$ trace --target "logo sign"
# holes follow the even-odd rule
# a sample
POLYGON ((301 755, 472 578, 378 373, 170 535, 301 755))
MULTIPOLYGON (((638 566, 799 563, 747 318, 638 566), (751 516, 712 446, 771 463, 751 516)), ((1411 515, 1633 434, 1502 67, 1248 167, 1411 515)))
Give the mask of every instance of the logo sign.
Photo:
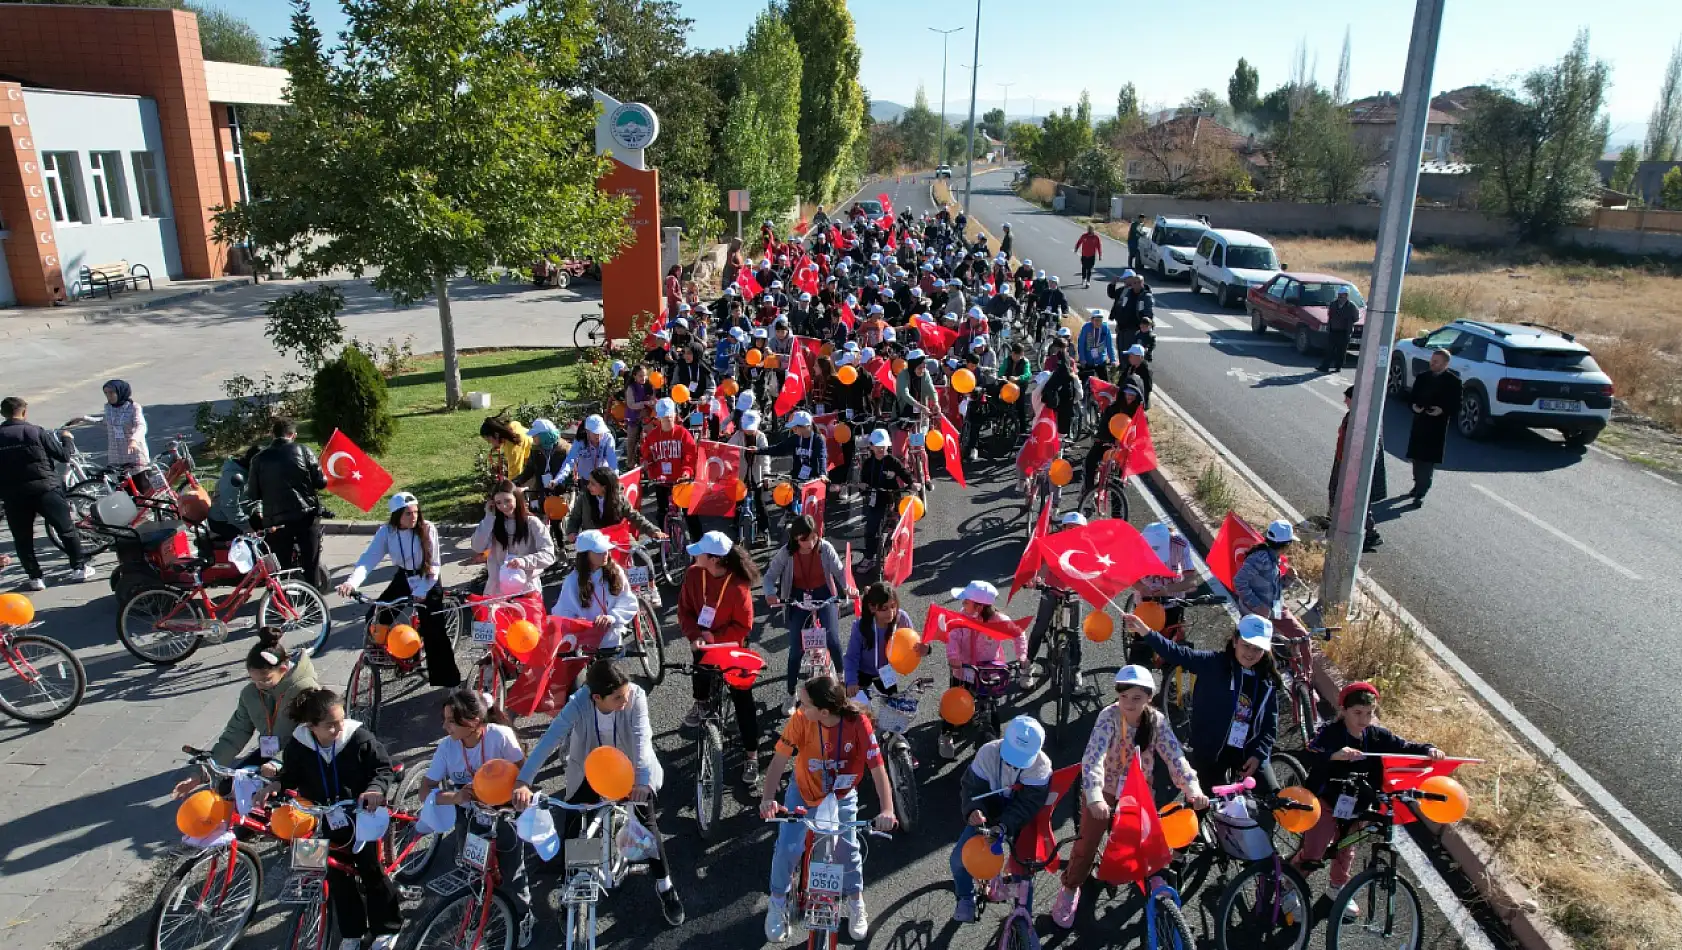
POLYGON ((750 192, 746 188, 728 191, 728 211, 735 212, 746 212, 750 210, 750 192))
POLYGON ((622 103, 609 114, 609 130, 615 144, 624 149, 639 151, 645 149, 656 140, 659 130, 658 120, 652 109, 642 103, 622 103))

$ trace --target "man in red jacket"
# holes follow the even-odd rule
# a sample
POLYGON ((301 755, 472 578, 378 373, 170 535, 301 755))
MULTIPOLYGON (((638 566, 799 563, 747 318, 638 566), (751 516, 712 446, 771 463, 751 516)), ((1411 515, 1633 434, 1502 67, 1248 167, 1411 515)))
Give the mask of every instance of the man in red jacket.
POLYGON ((1083 287, 1089 287, 1096 261, 1102 257, 1101 239, 1095 232, 1095 228, 1090 225, 1077 241, 1075 248, 1080 258, 1083 287))
MULTIPOLYGON (((676 425, 676 404, 671 398, 660 398, 655 405, 656 425, 644 436, 641 448, 644 483, 651 486, 657 502, 657 523, 664 529, 674 486, 677 482, 693 478, 698 446, 689 428, 676 425)), ((700 537, 700 524, 698 516, 685 514, 687 541, 700 537)))

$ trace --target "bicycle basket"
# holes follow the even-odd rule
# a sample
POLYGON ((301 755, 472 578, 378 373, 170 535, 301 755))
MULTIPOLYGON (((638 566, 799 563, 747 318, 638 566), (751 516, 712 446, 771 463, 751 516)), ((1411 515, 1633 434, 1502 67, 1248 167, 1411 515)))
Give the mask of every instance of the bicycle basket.
POLYGON ((1008 667, 988 664, 979 666, 975 671, 975 681, 973 685, 978 696, 986 696, 992 698, 1000 698, 1009 694, 1013 688, 1012 676, 1008 667))
POLYGON ((894 696, 877 696, 874 703, 875 723, 877 731, 904 734, 915 719, 919 706, 917 698, 913 695, 898 695, 894 696))
POLYGON ((1218 842, 1226 853, 1241 861, 1254 861, 1266 858, 1273 854, 1273 846, 1268 833, 1259 827, 1252 813, 1254 808, 1248 799, 1238 798, 1221 805, 1212 812, 1214 832, 1218 842))

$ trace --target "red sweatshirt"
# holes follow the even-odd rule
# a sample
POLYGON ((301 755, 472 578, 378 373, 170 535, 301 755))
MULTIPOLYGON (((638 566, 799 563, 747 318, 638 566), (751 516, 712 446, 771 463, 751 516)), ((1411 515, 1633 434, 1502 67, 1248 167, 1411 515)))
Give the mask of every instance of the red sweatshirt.
POLYGON ((1097 234, 1089 232, 1081 235, 1076 244, 1076 250, 1080 256, 1090 256, 1094 257, 1101 256, 1101 240, 1097 234))
POLYGON ((692 566, 686 575, 678 606, 678 616, 683 636, 695 642, 710 633, 713 643, 730 641, 745 645, 755 620, 752 592, 749 586, 730 573, 718 579, 699 566, 692 566), (698 618, 705 607, 714 607, 714 617, 710 627, 701 627, 698 618))
POLYGON ((669 484, 693 476, 697 447, 694 437, 686 427, 679 425, 668 432, 657 425, 648 430, 643 439, 641 451, 645 477, 656 483, 669 484))

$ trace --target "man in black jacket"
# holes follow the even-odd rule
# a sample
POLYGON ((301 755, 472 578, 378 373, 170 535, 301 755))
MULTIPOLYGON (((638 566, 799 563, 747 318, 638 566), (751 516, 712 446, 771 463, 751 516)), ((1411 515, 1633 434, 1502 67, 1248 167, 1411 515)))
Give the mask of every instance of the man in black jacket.
POLYGON ((1120 282, 1112 281, 1107 290, 1108 296, 1114 300, 1110 316, 1115 325, 1114 342, 1118 350, 1125 350, 1135 342, 1142 316, 1154 318, 1154 298, 1151 290, 1138 273, 1130 269, 1123 272, 1120 282))
POLYGON ((273 428, 274 441, 253 459, 247 489, 249 497, 260 502, 264 526, 272 529, 270 544, 283 568, 299 568, 307 580, 323 592, 328 588, 328 580, 320 565, 323 532, 321 526, 322 507, 317 493, 327 486, 326 478, 314 453, 307 447, 296 442, 296 425, 291 419, 276 419, 273 428))
POLYGON ((1360 316, 1360 309, 1350 300, 1348 285, 1338 286, 1335 299, 1329 306, 1326 327, 1327 336, 1323 358, 1317 369, 1321 372, 1340 372, 1344 369, 1347 351, 1352 330, 1360 316))
POLYGON ((1414 484, 1410 494, 1415 508, 1421 506, 1432 484, 1435 467, 1443 461, 1445 444, 1449 426, 1459 412, 1462 392, 1461 379, 1448 370, 1452 355, 1448 350, 1439 348, 1432 352, 1428 372, 1417 375, 1408 400, 1413 416, 1407 455, 1413 466, 1414 484))
POLYGON ((43 573, 33 548, 35 521, 38 515, 54 529, 65 545, 73 580, 86 582, 98 576, 86 563, 78 532, 73 527, 71 509, 56 466, 69 460, 56 435, 26 421, 28 403, 21 397, 9 396, 0 402, 0 467, 0 498, 4 503, 7 521, 20 559, 29 578, 25 586, 30 590, 45 589, 43 573))

